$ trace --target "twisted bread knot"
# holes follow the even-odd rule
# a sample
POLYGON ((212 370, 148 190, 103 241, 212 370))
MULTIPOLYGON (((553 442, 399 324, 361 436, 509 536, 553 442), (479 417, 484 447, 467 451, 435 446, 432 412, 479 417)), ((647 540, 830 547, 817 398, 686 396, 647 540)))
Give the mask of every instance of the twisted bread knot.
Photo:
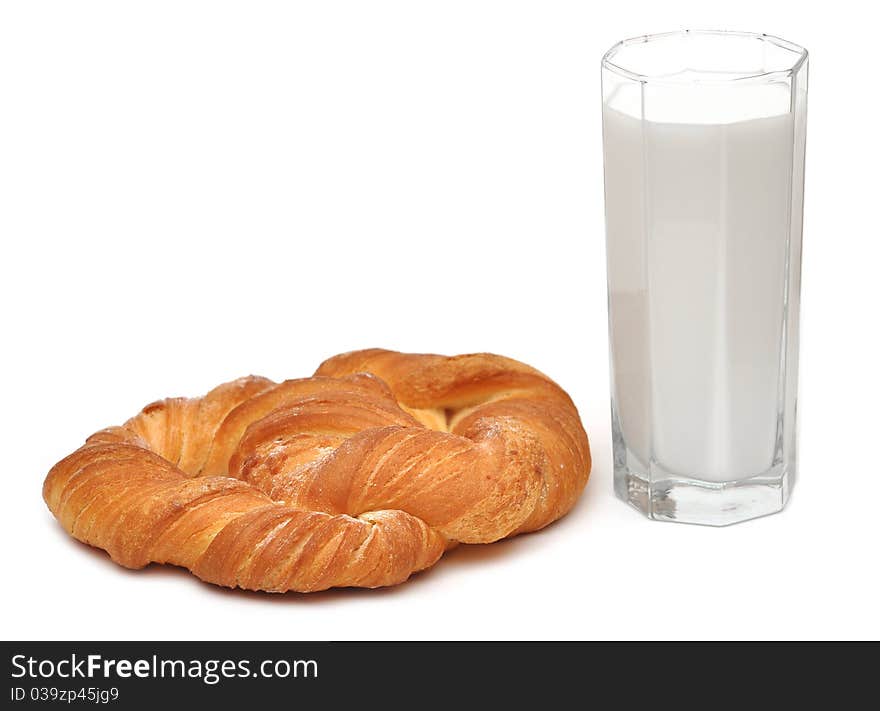
POLYGON ((574 405, 562 389, 538 371, 508 358, 486 354, 451 357, 405 354, 375 349, 344 354, 325 361, 313 377, 279 383, 252 375, 220 386, 201 398, 171 398, 150 405, 123 425, 96 432, 81 448, 52 467, 42 491, 50 510, 73 537, 106 550, 115 562, 137 569, 153 562, 184 566, 205 581, 225 586, 278 592, 395 585, 433 564, 454 543, 487 543, 545 526, 570 510, 586 483, 590 468, 589 445, 574 405))

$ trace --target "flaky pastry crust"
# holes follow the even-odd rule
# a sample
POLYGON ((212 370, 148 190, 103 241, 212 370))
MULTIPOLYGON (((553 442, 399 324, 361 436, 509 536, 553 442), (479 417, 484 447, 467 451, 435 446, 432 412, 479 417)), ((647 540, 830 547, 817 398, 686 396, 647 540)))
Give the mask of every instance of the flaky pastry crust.
POLYGON ((587 481, 591 462, 588 441, 571 398, 545 375, 517 361, 487 353, 449 357, 372 349, 342 354, 323 362, 313 377, 276 383, 254 375, 221 385, 201 398, 172 398, 153 403, 122 425, 99 431, 49 471, 42 492, 49 509, 74 538, 107 551, 114 561, 130 569, 165 562, 187 568, 204 581, 224 586, 278 592, 395 585, 435 563, 455 543, 486 543, 542 528, 570 511, 587 481))

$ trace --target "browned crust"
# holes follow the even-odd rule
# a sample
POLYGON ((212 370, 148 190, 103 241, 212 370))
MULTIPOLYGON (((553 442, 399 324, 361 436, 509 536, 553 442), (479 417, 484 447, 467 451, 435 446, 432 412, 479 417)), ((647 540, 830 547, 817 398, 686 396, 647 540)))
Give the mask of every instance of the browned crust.
POLYGON ((574 405, 566 393, 542 373, 516 361, 487 353, 450 357, 370 349, 339 355, 321 364, 314 377, 277 384, 252 375, 220 386, 201 398, 173 398, 153 403, 120 427, 100 431, 50 470, 43 487, 44 500, 65 529, 76 539, 107 550, 114 562, 137 569, 153 562, 185 566, 203 580, 225 586, 278 592, 395 585, 435 563, 455 542, 486 543, 545 526, 570 511, 586 483, 591 466, 588 441, 574 405))

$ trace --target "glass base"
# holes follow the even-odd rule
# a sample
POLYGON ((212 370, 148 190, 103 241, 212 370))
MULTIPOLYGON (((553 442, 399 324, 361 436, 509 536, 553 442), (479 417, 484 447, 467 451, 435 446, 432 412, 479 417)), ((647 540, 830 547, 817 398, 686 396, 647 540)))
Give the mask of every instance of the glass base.
POLYGON ((759 475, 735 482, 706 482, 672 475, 653 463, 650 468, 650 480, 624 467, 615 467, 615 491, 618 497, 652 519, 713 526, 724 526, 779 512, 784 508, 790 496, 794 475, 781 464, 759 475))

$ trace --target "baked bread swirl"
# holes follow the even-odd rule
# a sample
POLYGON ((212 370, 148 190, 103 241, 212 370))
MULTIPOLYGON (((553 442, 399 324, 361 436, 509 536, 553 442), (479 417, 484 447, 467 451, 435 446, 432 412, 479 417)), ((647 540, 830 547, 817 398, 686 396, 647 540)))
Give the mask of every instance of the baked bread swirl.
POLYGON ((202 580, 219 585, 274 592, 322 590, 333 587, 377 587, 397 584, 433 564, 455 543, 487 543, 544 527, 570 510, 588 480, 591 462, 588 441, 572 401, 560 387, 535 369, 502 356, 478 354, 451 357, 409 354, 373 349, 342 354, 323 362, 313 377, 277 383, 254 375, 221 385, 201 398, 172 398, 153 403, 122 425, 101 430, 49 471, 42 493, 51 512, 74 538, 107 551, 115 562, 133 569, 160 562, 186 567, 202 580))

